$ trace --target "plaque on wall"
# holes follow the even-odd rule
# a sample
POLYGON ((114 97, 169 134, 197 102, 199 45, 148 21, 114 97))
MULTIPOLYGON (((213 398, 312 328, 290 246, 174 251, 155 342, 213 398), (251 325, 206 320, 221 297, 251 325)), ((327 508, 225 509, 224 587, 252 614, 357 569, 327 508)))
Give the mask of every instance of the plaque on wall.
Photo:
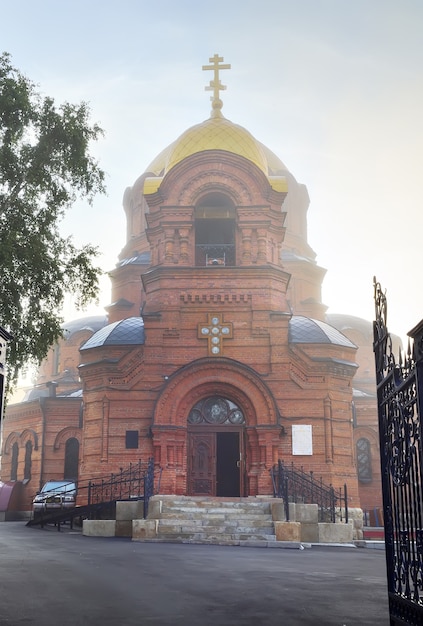
POLYGON ((312 425, 292 425, 292 455, 313 455, 312 436, 312 425))

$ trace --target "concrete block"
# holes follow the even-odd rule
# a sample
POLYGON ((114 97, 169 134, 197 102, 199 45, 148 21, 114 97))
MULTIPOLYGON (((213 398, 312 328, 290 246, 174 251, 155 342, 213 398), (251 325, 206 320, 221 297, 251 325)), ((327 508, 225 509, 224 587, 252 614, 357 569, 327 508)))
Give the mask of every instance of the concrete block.
POLYGON ((277 521, 273 523, 275 528, 276 541, 286 541, 297 542, 301 541, 301 524, 297 522, 291 522, 277 521))
POLYGON ((271 503, 271 508, 272 520, 275 521, 286 521, 285 508, 283 500, 278 499, 271 503))
POLYGON ((116 520, 83 520, 83 525, 82 534, 85 536, 92 536, 111 537, 115 537, 116 524, 116 520))
POLYGON ((134 541, 148 539, 154 539, 157 537, 156 520, 149 520, 140 519, 132 521, 132 540, 134 541))
POLYGON ((295 516, 290 519, 303 523, 308 524, 313 524, 318 523, 319 512, 317 504, 309 504, 295 503, 295 516))
POLYGON ((131 537, 132 535, 132 520, 116 520, 115 536, 120 537, 131 537))
POLYGON ((159 497, 155 496, 150 499, 148 503, 148 519, 156 519, 161 517, 162 510, 163 506, 163 500, 157 498, 159 497))
POLYGON ((139 519, 143 518, 144 514, 144 502, 139 500, 132 501, 118 501, 116 504, 116 520, 128 520, 139 519))
POLYGON ((318 526, 319 543, 352 543, 353 539, 353 526, 351 522, 347 524, 343 523, 319 523, 318 526))
POLYGON ((301 525, 301 542, 314 543, 319 543, 319 532, 317 523, 308 524, 303 522, 301 525))

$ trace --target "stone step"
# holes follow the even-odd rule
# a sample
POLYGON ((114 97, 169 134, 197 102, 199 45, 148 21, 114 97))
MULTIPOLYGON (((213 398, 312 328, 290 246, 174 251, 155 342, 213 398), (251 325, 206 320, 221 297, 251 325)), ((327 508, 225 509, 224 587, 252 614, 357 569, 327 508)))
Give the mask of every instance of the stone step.
POLYGON ((181 518, 163 518, 159 520, 158 526, 161 527, 178 527, 182 526, 195 529, 198 528, 209 528, 213 529, 222 527, 235 529, 239 528, 260 529, 266 528, 273 532, 273 524, 271 520, 242 520, 241 522, 237 520, 211 520, 207 518, 194 520, 181 518))
POLYGON ((274 531, 272 527, 266 526, 261 527, 229 526, 195 526, 181 523, 183 524, 169 525, 158 525, 157 530, 157 535, 172 534, 195 534, 199 533, 211 535, 230 534, 235 534, 252 535, 256 534, 273 535, 274 531))
POLYGON ((220 501, 212 499, 206 500, 192 500, 188 498, 182 499, 183 498, 174 499, 176 498, 157 497, 158 500, 161 500, 164 508, 183 507, 181 508, 187 507, 197 509, 210 509, 214 508, 223 509, 244 509, 253 511, 254 510, 270 510, 270 501, 261 501, 244 499, 240 500, 222 500, 220 501))
POLYGON ((226 509, 205 509, 200 511, 186 507, 188 508, 179 508, 163 509, 159 517, 173 518, 200 519, 207 517, 210 519, 231 519, 240 520, 265 518, 271 520, 272 518, 271 513, 264 513, 261 511, 243 511, 239 510, 235 511, 231 511, 226 509))
POLYGON ((243 541, 270 542, 276 541, 271 512, 271 500, 261 500, 253 498, 225 499, 206 497, 166 496, 155 496, 151 499, 157 501, 161 504, 149 509, 153 512, 157 525, 156 529, 158 541, 238 544, 243 541))
POLYGON ((272 542, 276 541, 275 535, 262 533, 211 533, 200 532, 194 533, 186 533, 182 532, 178 533, 162 533, 158 532, 157 538, 166 541, 189 541, 215 543, 222 543, 240 541, 245 541, 249 540, 254 541, 272 542))

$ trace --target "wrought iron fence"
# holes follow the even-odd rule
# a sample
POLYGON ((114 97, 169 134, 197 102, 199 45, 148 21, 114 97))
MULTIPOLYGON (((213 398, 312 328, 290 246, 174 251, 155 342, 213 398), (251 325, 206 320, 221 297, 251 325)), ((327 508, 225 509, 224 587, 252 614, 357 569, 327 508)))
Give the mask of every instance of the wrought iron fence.
POLYGON ((151 457, 147 462, 140 461, 135 464, 131 464, 126 468, 115 474, 86 481, 78 481, 76 505, 42 509, 28 521, 28 526, 38 525, 42 526, 47 523, 55 523, 60 531, 60 523, 70 520, 72 526, 74 518, 87 518, 96 519, 98 515, 113 517, 115 513, 116 502, 120 500, 143 500, 143 517, 147 518, 149 501, 153 494, 159 492, 162 468, 155 468, 154 461, 151 457))
MULTIPOLYGON (((126 470, 122 468, 120 472, 116 474, 112 474, 107 479, 103 478, 96 480, 90 480, 87 487, 88 491, 87 500, 89 505, 101 502, 110 502, 122 500, 134 500, 139 499, 144 501, 144 517, 146 517, 148 512, 148 503, 150 498, 154 492, 154 480, 155 476, 154 461, 151 457, 147 463, 140 461, 136 464, 130 464, 126 470)), ((161 472, 159 469, 158 478, 160 482, 161 472)))
POLYGON ((295 468, 293 464, 287 466, 280 460, 270 470, 275 497, 283 498, 286 520, 290 520, 289 503, 317 504, 319 512, 319 522, 325 522, 348 521, 348 501, 346 484, 337 490, 331 485, 326 485, 320 477, 317 481, 312 470, 308 474, 302 469, 295 468))
POLYGON ((423 461, 423 450, 421 436, 421 416, 423 397, 423 321, 409 333, 410 338, 405 355, 400 352, 396 360, 393 354, 391 337, 387 328, 387 300, 380 284, 374 278, 375 319, 374 326, 374 346, 377 388, 379 429, 385 535, 388 593, 391 624, 423 624, 423 487, 422 483, 423 461))

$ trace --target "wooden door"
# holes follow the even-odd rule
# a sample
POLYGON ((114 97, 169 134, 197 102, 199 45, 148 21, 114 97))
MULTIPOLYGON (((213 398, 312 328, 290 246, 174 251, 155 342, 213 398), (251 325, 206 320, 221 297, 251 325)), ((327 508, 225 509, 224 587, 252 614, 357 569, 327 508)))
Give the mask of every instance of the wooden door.
POLYGON ((212 496, 216 495, 216 438, 214 432, 201 432, 197 433, 190 433, 189 438, 189 478, 188 493, 193 496, 198 495, 207 495, 212 496))
POLYGON ((226 497, 239 497, 245 495, 244 485, 245 465, 243 428, 223 427, 212 431, 206 428, 202 429, 201 427, 189 432, 188 486, 187 494, 192 495, 204 495, 226 497))

